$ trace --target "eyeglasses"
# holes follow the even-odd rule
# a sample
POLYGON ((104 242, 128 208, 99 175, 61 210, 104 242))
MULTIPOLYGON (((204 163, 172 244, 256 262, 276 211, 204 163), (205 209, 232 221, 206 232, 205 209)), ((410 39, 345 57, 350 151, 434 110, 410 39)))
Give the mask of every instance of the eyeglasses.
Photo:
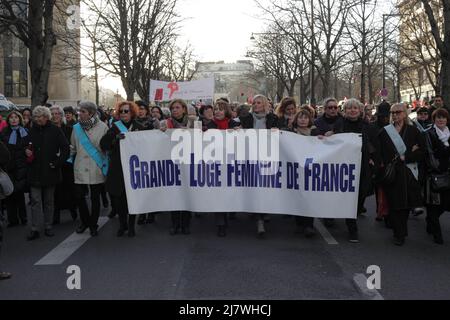
POLYGON ((405 111, 391 111, 390 114, 395 115, 397 115, 402 113, 405 111))
POLYGON ((122 114, 126 114, 130 113, 130 110, 128 109, 122 109, 124 110, 120 110, 119 113, 122 114))

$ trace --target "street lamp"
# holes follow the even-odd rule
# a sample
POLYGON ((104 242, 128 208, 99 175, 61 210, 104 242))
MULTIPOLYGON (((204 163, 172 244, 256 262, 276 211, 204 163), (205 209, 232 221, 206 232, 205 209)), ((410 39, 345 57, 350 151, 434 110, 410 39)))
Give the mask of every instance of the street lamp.
POLYGON ((386 30, 385 32, 386 22, 387 18, 392 17, 397 17, 402 15, 400 14, 383 14, 383 34, 382 38, 383 42, 382 49, 382 88, 383 90, 386 89, 386 30))

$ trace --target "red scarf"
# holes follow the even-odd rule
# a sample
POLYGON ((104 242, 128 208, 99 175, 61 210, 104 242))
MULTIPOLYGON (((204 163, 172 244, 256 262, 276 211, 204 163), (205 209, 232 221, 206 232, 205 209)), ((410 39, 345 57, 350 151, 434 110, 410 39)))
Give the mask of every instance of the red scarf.
POLYGON ((227 118, 225 118, 221 120, 215 119, 214 118, 214 123, 216 124, 218 129, 221 130, 225 130, 229 129, 229 119, 227 118))

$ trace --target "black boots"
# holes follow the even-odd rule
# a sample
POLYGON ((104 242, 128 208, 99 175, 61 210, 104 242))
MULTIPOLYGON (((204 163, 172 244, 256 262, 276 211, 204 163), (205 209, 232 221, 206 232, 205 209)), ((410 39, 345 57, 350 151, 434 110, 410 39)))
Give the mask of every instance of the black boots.
POLYGON ((192 213, 183 211, 181 212, 175 212, 171 213, 172 226, 170 230, 170 235, 175 235, 181 232, 181 233, 186 235, 190 234, 190 226, 191 214, 192 213))

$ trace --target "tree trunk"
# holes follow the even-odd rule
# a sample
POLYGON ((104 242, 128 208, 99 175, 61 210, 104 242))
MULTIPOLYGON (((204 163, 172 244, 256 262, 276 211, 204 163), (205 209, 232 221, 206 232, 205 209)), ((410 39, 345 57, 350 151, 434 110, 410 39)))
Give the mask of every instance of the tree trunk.
POLYGON ((443 98, 445 105, 449 110, 450 108, 450 56, 446 56, 448 57, 444 57, 443 56, 440 76, 441 92, 440 92, 443 98))
POLYGON ((29 51, 29 58, 28 62, 30 69, 31 83, 32 87, 31 98, 31 103, 32 107, 45 104, 49 98, 48 93, 48 86, 53 48, 56 44, 56 38, 53 29, 53 16, 54 0, 47 0, 45 3, 45 9, 41 1, 30 1, 29 5, 28 22, 31 30, 28 47, 29 51))
MULTIPOLYGON (((360 87, 360 101, 363 103, 367 102, 366 101, 366 65, 365 61, 360 61, 362 62, 361 66, 360 87)), ((365 60, 364 58, 363 60, 365 60)))

